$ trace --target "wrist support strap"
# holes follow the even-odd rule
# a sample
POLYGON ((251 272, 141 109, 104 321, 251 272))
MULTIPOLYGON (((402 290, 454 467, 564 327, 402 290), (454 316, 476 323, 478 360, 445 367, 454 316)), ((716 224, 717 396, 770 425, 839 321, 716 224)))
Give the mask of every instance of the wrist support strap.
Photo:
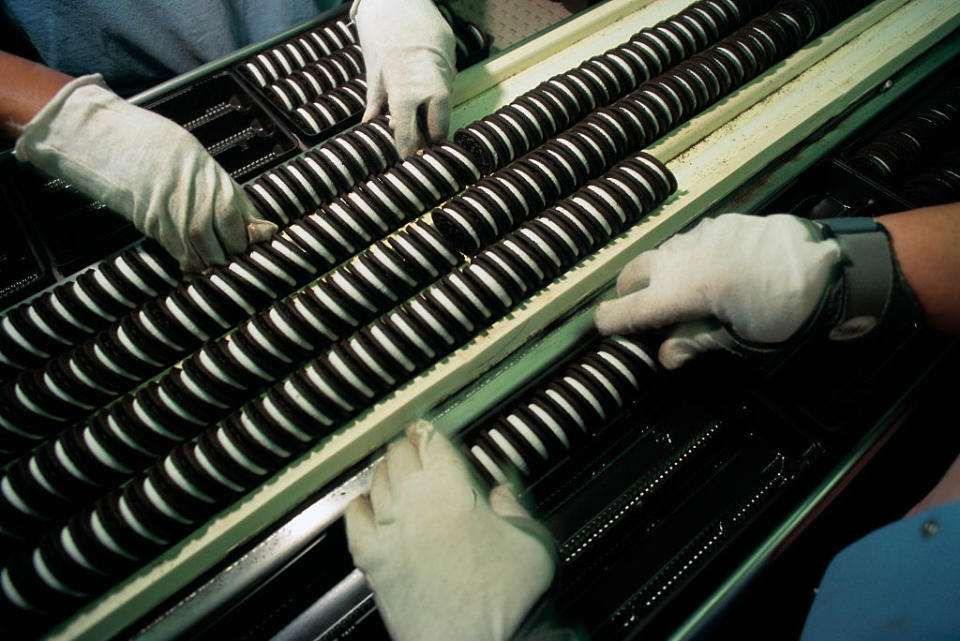
POLYGON ((824 239, 833 237, 839 245, 842 253, 842 276, 840 280, 842 285, 835 323, 827 335, 831 340, 842 341, 861 337, 878 325, 887 311, 895 283, 895 268, 888 235, 884 227, 869 217, 857 218, 840 218, 818 221, 816 226, 824 239))

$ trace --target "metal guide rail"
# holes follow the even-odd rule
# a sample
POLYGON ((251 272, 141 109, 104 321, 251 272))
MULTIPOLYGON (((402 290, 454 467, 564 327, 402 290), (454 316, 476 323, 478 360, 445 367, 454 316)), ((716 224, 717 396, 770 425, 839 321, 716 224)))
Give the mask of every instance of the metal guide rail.
MULTIPOLYGON (((956 43, 947 38, 960 19, 951 2, 874 3, 647 149, 675 175, 680 189, 659 210, 522 304, 468 343, 346 424, 260 487, 49 634, 50 638, 109 638, 147 623, 145 638, 166 638, 221 607, 238 593, 228 590, 204 604, 205 586, 160 617, 184 587, 218 570, 230 550, 249 548, 272 523, 283 523, 291 511, 314 500, 318 488, 331 487, 347 472, 347 483, 320 500, 322 514, 288 522, 287 535, 301 529, 297 542, 270 560, 261 546, 250 551, 272 569, 311 549, 313 535, 337 548, 337 516, 346 500, 362 489, 363 480, 349 473, 411 419, 431 412, 450 434, 491 416, 503 403, 548 374, 548 365, 569 360, 579 351, 573 346, 590 336, 589 313, 581 311, 596 301, 625 262, 713 208, 763 170, 844 116, 852 123, 880 110, 885 98, 874 93, 883 81, 920 59, 904 82, 917 83, 956 53, 956 43), (751 149, 749 157, 730 159, 729 149, 751 149)), ((700 561, 744 541, 729 542, 726 535, 761 517, 774 522, 785 517, 782 511, 765 511, 799 479, 841 463, 836 450, 820 458, 824 426, 802 424, 785 436, 764 426, 779 418, 780 406, 768 400, 767 379, 754 379, 750 408, 732 406, 720 390, 677 417, 667 410, 671 400, 682 406, 683 389, 706 387, 716 374, 704 369, 676 382, 653 404, 632 403, 621 420, 601 431, 590 447, 572 454, 530 488, 548 523, 564 538, 564 560, 580 578, 559 594, 601 636, 613 638, 638 623, 677 626, 682 614, 661 615, 663 606, 700 561), (637 572, 651 578, 613 614, 608 610, 610 592, 591 588, 612 564, 625 573, 617 588, 637 572), (583 543, 602 539, 643 542, 660 551, 646 560, 618 559, 622 543, 598 550, 583 543), (623 469, 656 468, 665 464, 686 480, 647 492, 653 477, 626 478, 623 469), (601 471, 599 486, 571 474, 577 467, 601 471), (666 534, 673 528, 698 533, 680 547, 666 534), (735 498, 718 513, 708 510, 728 488, 735 498), (606 513, 590 513, 598 495, 605 497, 606 513), (603 516, 623 512, 629 518, 612 520, 603 516)), ((627 39, 629 35, 682 9, 684 3, 611 1, 460 76, 456 89, 455 127, 488 114, 546 78, 627 39)), ((813 161, 801 153, 762 189, 776 191, 813 161)), ((356 603, 363 590, 349 571, 340 585, 356 603)), ((922 360, 913 371, 921 374, 930 363, 922 360)), ((248 581, 238 581, 234 590, 249 590, 248 581)), ((726 574, 720 572, 709 585, 718 586, 726 574)), ((275 536, 267 547, 283 547, 275 536)), ((241 562, 227 572, 243 573, 241 562)))

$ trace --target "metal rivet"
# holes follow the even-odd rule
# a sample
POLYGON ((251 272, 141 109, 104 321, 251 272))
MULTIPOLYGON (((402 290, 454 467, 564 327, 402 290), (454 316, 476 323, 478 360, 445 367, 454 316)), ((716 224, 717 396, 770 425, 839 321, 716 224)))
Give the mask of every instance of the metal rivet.
POLYGON ((938 533, 940 527, 939 523, 935 520, 931 519, 924 522, 921 527, 921 536, 924 538, 930 538, 938 533))

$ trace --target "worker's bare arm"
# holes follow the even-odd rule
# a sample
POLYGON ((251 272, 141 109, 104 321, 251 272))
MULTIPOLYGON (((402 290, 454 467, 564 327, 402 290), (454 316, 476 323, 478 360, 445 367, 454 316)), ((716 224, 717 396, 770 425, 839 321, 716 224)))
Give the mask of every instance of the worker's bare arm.
POLYGON ((915 293, 927 321, 932 328, 945 333, 960 334, 960 202, 912 210, 884 216, 878 218, 890 234, 893 249, 905 278, 915 293))
POLYGON ((21 57, 0 51, 0 137, 11 140, 16 139, 23 127, 65 85, 72 80, 72 77, 21 57))

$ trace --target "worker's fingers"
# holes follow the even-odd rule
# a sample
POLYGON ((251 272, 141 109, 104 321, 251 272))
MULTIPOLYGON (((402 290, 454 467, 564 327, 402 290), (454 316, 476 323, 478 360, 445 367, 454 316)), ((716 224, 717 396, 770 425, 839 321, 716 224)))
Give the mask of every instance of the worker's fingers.
POLYGON ((492 510, 499 515, 505 518, 531 518, 527 510, 523 507, 515 494, 511 485, 507 484, 501 484, 491 490, 489 498, 489 502, 492 510))
POLYGON ((418 103, 406 96, 391 94, 389 98, 390 123, 394 133, 394 138, 398 154, 401 159, 406 158, 416 152, 418 148, 422 147, 424 139, 417 122, 417 113, 418 103))
POLYGON ((375 467, 371 476, 370 489, 370 501, 376 523, 382 525, 391 524, 394 520, 393 500, 390 485, 389 473, 386 463, 382 461, 375 467))
POLYGON ((699 355, 706 352, 727 349, 735 342, 729 331, 713 320, 702 320, 684 323, 674 329, 670 336, 660 346, 658 358, 664 367, 670 370, 677 369, 699 355))
POLYGON ((677 287, 660 285, 656 282, 651 282, 647 287, 613 300, 602 302, 595 310, 595 324, 600 333, 606 335, 635 333, 646 329, 662 327, 685 321, 709 317, 713 314, 703 288, 692 283, 677 287))
POLYGON ((387 105, 387 94, 381 74, 373 74, 367 78, 366 105, 362 120, 366 122, 382 114, 387 105))
POLYGON ((386 458, 386 462, 389 479, 392 486, 392 492, 401 483, 413 473, 422 469, 420 458, 415 446, 408 438, 404 437, 389 444, 386 458))
POLYGON ((365 495, 353 499, 345 508, 344 515, 348 547, 356 563, 362 563, 363 552, 369 547, 370 542, 374 539, 376 531, 376 525, 373 508, 369 499, 365 495))
POLYGON ((618 277, 616 286, 618 294, 622 296, 633 292, 648 286, 650 281, 650 264, 651 252, 643 252, 630 261, 621 271, 618 277))

